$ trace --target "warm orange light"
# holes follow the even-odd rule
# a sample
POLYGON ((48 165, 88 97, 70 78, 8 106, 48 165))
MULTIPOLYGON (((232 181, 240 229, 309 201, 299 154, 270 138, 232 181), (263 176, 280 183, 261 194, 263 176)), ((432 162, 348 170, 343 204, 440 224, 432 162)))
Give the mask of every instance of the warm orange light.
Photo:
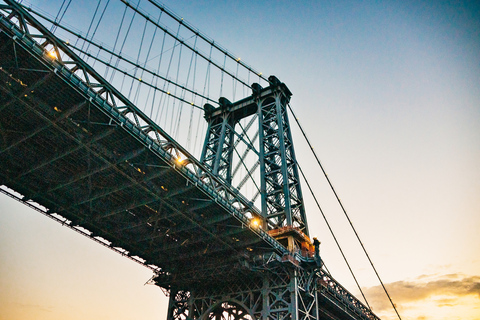
POLYGON ((255 228, 259 227, 260 225, 260 220, 257 218, 253 218, 251 221, 251 226, 255 228))
POLYGON ((52 49, 48 51, 48 55, 52 58, 57 59, 57 55, 55 50, 53 49, 52 49))

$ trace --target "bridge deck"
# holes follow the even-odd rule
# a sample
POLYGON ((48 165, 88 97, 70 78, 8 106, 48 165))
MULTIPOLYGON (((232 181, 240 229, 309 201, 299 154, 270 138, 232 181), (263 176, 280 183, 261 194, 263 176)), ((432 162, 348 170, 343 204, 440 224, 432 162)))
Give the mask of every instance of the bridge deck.
POLYGON ((45 62, 30 53, 5 32, 0 32, 0 59, 2 63, 0 73, 0 164, 0 183, 23 195, 23 200, 31 200, 47 208, 49 213, 66 218, 69 225, 80 227, 92 237, 101 237, 113 247, 123 248, 128 255, 140 257, 146 265, 157 266, 170 273, 189 275, 189 282, 224 271, 239 272, 232 269, 232 261, 247 260, 250 252, 260 252, 263 248, 272 249, 257 233, 246 225, 247 219, 242 220, 226 210, 223 204, 210 194, 192 184, 192 180, 181 171, 182 164, 161 157, 130 132, 124 122, 120 122, 90 101, 70 83, 57 76, 45 62), (206 266, 200 271, 197 266, 206 266), (212 266, 210 272, 204 269, 212 266))
MULTIPOLYGON (((98 91, 74 74, 75 67, 69 69, 46 54, 45 49, 0 13, 0 187, 2 191, 32 206, 72 228, 136 260, 159 273, 158 284, 164 287, 173 286, 190 287, 196 283, 212 281, 221 276, 223 283, 246 276, 251 280, 257 274, 251 266, 256 264, 255 258, 264 253, 288 254, 287 250, 265 232, 250 226, 246 213, 258 214, 245 200, 220 182, 211 183, 215 178, 205 172, 203 178, 201 164, 195 163, 195 172, 188 168, 190 159, 181 164, 170 151, 179 147, 171 140, 164 136, 165 141, 155 140, 126 116, 131 109, 115 106, 106 99, 102 88, 98 91)), ((326 274, 321 277, 329 280, 319 290, 324 308, 319 318, 378 319, 340 285, 326 274)), ((37 25, 40 31, 47 32, 37 25)))

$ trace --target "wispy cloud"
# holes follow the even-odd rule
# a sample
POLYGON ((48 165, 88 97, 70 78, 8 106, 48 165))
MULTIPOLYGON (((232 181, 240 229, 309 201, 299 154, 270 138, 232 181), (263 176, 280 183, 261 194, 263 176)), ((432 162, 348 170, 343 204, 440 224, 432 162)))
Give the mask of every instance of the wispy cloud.
MULTIPOLYGON (((458 298, 466 296, 474 296, 480 300, 480 276, 468 276, 461 274, 446 274, 442 275, 423 275, 409 281, 399 281, 391 283, 385 285, 390 295, 396 304, 400 307, 413 302, 419 302, 437 296, 436 302, 438 306, 454 306, 458 298)), ((389 303, 381 286, 364 288, 364 292, 374 306, 377 311, 379 311, 391 308, 389 303)))

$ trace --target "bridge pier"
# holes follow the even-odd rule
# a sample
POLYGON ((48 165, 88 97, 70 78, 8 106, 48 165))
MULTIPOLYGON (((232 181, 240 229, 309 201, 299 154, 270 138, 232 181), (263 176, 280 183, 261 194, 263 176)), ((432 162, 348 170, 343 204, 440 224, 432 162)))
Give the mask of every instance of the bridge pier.
POLYGON ((318 269, 310 266, 306 267, 297 266, 288 259, 271 256, 267 259, 272 261, 252 268, 251 276, 247 278, 239 276, 236 280, 211 279, 211 282, 195 285, 189 291, 171 288, 167 320, 207 320, 211 319, 238 320, 244 320, 290 319, 295 320, 320 319, 318 312, 318 269))

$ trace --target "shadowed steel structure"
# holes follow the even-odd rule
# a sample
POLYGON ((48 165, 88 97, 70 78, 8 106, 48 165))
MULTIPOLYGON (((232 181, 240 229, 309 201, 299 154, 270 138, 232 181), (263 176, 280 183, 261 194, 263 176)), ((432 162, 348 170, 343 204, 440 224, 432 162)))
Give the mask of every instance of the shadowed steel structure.
POLYGON ((272 76, 266 89, 254 84, 252 96, 234 103, 221 99, 219 108, 206 107, 206 118, 210 125, 201 162, 197 160, 48 30, 14 1, 8 0, 0 8, 0 191, 72 229, 153 270, 156 276, 154 282, 170 296, 167 319, 378 319, 374 314, 322 269, 318 241, 310 242, 286 109, 291 94, 285 85, 272 76), (259 147, 257 151, 262 178, 261 183, 262 211, 231 186, 232 167, 230 162, 236 122, 244 116, 257 114, 259 126, 259 147))

